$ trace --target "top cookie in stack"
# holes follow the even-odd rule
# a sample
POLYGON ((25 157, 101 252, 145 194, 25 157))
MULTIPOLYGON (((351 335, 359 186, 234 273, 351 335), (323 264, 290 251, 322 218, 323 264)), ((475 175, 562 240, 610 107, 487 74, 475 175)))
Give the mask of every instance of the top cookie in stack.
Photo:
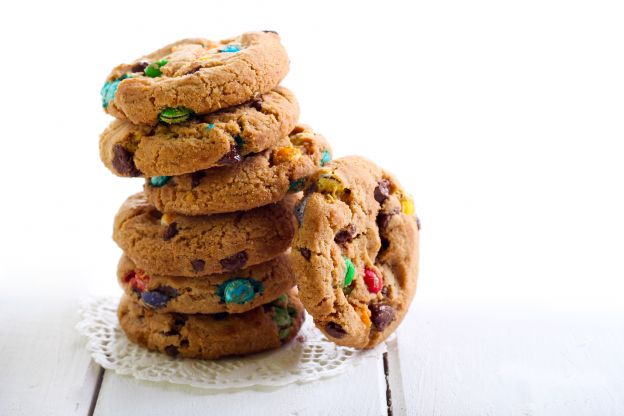
POLYGON ((126 294, 119 307, 120 324, 130 339, 146 347, 173 355, 210 359, 233 354, 246 354, 277 347, 295 337, 305 317, 294 286, 294 276, 287 253, 293 237, 293 206, 307 177, 331 160, 331 150, 324 138, 298 123, 299 109, 295 95, 279 84, 288 71, 289 60, 276 32, 252 32, 218 42, 193 38, 177 42, 113 70, 101 91, 104 110, 116 118, 100 136, 100 155, 106 167, 120 177, 145 177, 144 192, 129 197, 116 215, 113 238, 124 252, 118 268, 118 280, 126 294))

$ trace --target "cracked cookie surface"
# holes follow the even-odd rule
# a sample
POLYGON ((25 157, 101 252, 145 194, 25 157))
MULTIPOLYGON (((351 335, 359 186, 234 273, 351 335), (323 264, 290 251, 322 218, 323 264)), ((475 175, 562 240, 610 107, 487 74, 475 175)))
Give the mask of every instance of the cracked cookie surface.
POLYGON ((295 232, 291 255, 302 301, 319 329, 335 343, 358 348, 371 348, 383 341, 397 328, 407 311, 415 292, 418 272, 418 251, 419 223, 415 216, 413 202, 393 176, 366 159, 354 156, 334 160, 306 181, 303 199, 295 206, 298 227, 295 232))
POLYGON ((144 190, 150 202, 161 211, 192 215, 211 214, 247 210, 279 201, 290 192, 297 192, 301 190, 305 178, 330 161, 331 157, 331 148, 324 138, 306 126, 298 125, 290 134, 279 142, 276 147, 257 154, 247 156, 229 166, 223 166, 169 178, 165 184, 153 183, 153 178, 146 179, 144 190))
POLYGON ((303 307, 297 296, 297 291, 293 289, 272 302, 240 314, 195 314, 161 313, 142 306, 126 295, 122 297, 118 309, 118 316, 121 327, 131 341, 146 348, 176 357, 211 359, 234 355, 245 355, 277 348, 293 339, 298 332, 305 318, 303 307))
POLYGON ((285 253, 272 260, 235 272, 205 276, 188 277, 178 276, 166 276, 149 273, 139 268, 124 254, 119 261, 117 273, 119 284, 130 297, 143 306, 162 312, 172 312, 192 314, 198 313, 209 314, 225 312, 232 313, 242 313, 272 301, 295 286, 295 280, 288 255, 285 253))
POLYGON ((130 63, 117 66, 109 75, 101 91, 103 108, 108 113, 121 120, 127 119, 134 124, 154 125, 159 121, 176 122, 179 118, 171 119, 168 114, 173 110, 199 114, 206 114, 252 100, 256 95, 265 93, 275 88, 288 72, 290 62, 276 32, 266 31, 245 33, 237 37, 222 40, 217 42, 205 39, 186 39, 175 42, 130 63))
POLYGON ((295 127, 299 114, 299 108, 295 96, 286 88, 278 87, 272 91, 257 97, 253 101, 206 115, 193 117, 185 122, 168 125, 164 123, 153 126, 132 124, 128 121, 114 120, 101 135, 99 146, 101 159, 107 168, 117 175, 126 177, 147 176, 181 175, 217 166, 226 155, 234 150, 243 157, 248 154, 258 153, 274 146, 295 127))
POLYGON ((113 239, 125 253, 138 267, 150 273, 173 276, 199 276, 236 271, 267 261, 278 256, 290 246, 293 234, 292 207, 298 196, 292 195, 278 203, 261 207, 250 211, 206 216, 186 216, 167 213, 163 214, 148 203, 145 193, 139 193, 129 197, 121 207, 115 218, 113 233, 113 239))

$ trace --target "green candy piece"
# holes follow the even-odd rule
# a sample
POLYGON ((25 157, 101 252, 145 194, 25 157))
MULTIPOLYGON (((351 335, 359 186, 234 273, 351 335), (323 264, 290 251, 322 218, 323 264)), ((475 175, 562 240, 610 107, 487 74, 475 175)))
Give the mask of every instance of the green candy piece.
POLYGON ((279 307, 274 307, 274 312, 273 319, 277 326, 280 327, 286 327, 290 326, 292 322, 292 318, 289 314, 287 309, 279 307))
POLYGON ((150 178, 150 182, 151 186, 156 187, 161 187, 165 185, 171 178, 171 176, 155 176, 150 178))
POLYGON ((280 340, 283 340, 289 336, 291 329, 289 326, 288 328, 284 328, 279 330, 278 335, 280 340))
POLYGON ((169 124, 173 124, 183 122, 189 119, 189 118, 193 112, 189 109, 182 107, 177 107, 175 108, 167 108, 162 111, 159 116, 160 121, 169 124))
POLYGON ((162 60, 154 62, 149 65, 145 68, 144 73, 146 76, 154 78, 154 77, 158 77, 162 75, 162 71, 159 69, 163 66, 169 62, 165 59, 162 59, 162 60))
POLYGON ((283 305, 287 305, 288 303, 288 296, 285 294, 281 294, 276 300, 276 302, 278 302, 283 305))
POLYGON ((343 256, 344 262, 345 262, 346 270, 344 280, 343 287, 348 287, 353 281, 355 274, 355 268, 352 262, 349 258, 343 256))

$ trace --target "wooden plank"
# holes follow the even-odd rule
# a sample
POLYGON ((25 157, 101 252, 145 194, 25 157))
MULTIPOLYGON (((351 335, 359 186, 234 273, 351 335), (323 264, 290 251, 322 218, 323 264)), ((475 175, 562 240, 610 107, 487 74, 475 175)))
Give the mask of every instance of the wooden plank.
POLYGON ((396 348, 389 348, 389 369, 400 369, 400 374, 390 380, 395 414, 423 415, 624 415, 624 339, 624 311, 556 311, 544 309, 501 307, 446 307, 416 304, 400 331, 396 348))
POLYGON ((0 314, 2 325, 2 335, 0 339, 0 415, 88 415, 101 367, 92 362, 84 346, 84 340, 73 327, 78 320, 77 309, 77 302, 69 296, 52 296, 48 293, 4 292, 12 294, 0 296, 0 314))
POLYGON ((136 416, 182 415, 187 416, 216 414, 215 415, 292 415, 302 416, 309 415, 338 415, 345 416, 386 415, 386 387, 382 360, 371 359, 337 377, 299 385, 291 385, 275 389, 252 389, 229 392, 219 392, 165 383, 144 382, 125 376, 120 376, 111 371, 106 370, 94 414, 98 416, 129 414, 136 416))

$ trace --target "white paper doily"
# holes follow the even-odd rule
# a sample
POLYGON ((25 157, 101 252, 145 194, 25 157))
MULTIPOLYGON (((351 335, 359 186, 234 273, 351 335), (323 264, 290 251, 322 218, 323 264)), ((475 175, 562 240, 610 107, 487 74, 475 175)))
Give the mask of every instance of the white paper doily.
POLYGON ((87 347, 95 361, 104 368, 125 375, 131 375, 138 379, 153 381, 167 381, 173 383, 213 389, 236 389, 257 386, 281 386, 289 384, 307 382, 337 375, 367 359, 379 358, 386 349, 385 343, 372 350, 361 351, 336 345, 328 340, 315 327, 308 315, 299 335, 289 343, 279 349, 245 357, 231 358, 210 361, 172 358, 162 354, 149 351, 129 341, 119 326, 116 311, 119 299, 114 297, 90 297, 81 306, 81 319, 77 326, 78 331, 88 338, 87 347))

